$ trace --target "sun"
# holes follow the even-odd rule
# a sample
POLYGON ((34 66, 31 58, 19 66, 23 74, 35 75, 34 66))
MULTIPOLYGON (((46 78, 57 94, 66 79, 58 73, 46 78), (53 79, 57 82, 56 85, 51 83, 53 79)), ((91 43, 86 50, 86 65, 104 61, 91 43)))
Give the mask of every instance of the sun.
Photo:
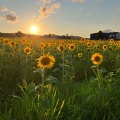
POLYGON ((38 32, 38 27, 34 25, 30 27, 30 31, 35 34, 38 32))

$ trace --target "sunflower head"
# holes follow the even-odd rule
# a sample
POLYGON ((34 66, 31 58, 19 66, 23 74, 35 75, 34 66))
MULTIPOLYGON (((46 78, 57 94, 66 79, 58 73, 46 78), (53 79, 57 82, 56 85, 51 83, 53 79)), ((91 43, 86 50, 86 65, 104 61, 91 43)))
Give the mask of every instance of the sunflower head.
POLYGON ((55 58, 52 56, 48 54, 47 55, 41 56, 38 58, 38 66, 42 68, 49 68, 53 67, 53 66, 55 62, 55 58))
POLYGON ((119 44, 118 42, 117 47, 120 48, 120 43, 119 44))
POLYGON ((114 39, 110 39, 110 43, 113 43, 114 41, 114 39))
POLYGON ((91 60, 93 63, 93 64, 97 65, 101 64, 103 60, 103 56, 101 54, 97 53, 96 53, 92 55, 91 60))
POLYGON ((24 50, 25 55, 26 54, 30 54, 31 49, 29 47, 25 47, 24 50))
POLYGON ((46 44, 47 47, 50 47, 51 45, 48 41, 46 44))
POLYGON ((64 46, 63 45, 59 45, 57 48, 60 52, 64 52, 64 46))
POLYGON ((112 51, 112 47, 110 45, 109 50, 112 51))
POLYGON ((89 48, 87 48, 87 52, 90 52, 91 49, 89 48))
POLYGON ((8 44, 10 40, 8 39, 4 39, 4 41, 7 45, 8 44))
POLYGON ((95 46, 96 49, 100 49, 100 46, 98 45, 95 46))
POLYGON ((91 43, 89 42, 87 42, 87 46, 90 47, 91 45, 91 43))
POLYGON ((26 43, 26 39, 22 39, 22 43, 26 43))
POLYGON ((45 48, 45 44, 44 43, 40 43, 39 47, 42 49, 45 48))
POLYGON ((13 48, 16 44, 16 42, 12 41, 10 43, 11 48, 12 46, 13 48))
POLYGON ((75 44, 69 44, 69 48, 70 50, 74 50, 75 48, 75 44))
POLYGON ((52 41, 52 46, 56 46, 56 42, 52 41))
POLYGON ((81 41, 84 42, 86 41, 86 38, 82 37, 84 38, 81 38, 81 41))
POLYGON ((78 53, 78 58, 82 58, 82 53, 78 53))
POLYGON ((102 48, 104 50, 108 49, 107 48, 107 45, 103 45, 102 48))

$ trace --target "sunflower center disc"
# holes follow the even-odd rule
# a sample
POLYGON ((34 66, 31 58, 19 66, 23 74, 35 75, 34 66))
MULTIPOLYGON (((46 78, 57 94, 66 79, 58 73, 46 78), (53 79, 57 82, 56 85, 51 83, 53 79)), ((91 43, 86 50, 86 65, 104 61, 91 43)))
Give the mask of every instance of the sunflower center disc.
POLYGON ((98 56, 96 56, 95 59, 95 61, 100 61, 100 57, 98 56))
POLYGON ((41 64, 46 65, 50 64, 50 60, 49 57, 46 57, 41 60, 41 64))

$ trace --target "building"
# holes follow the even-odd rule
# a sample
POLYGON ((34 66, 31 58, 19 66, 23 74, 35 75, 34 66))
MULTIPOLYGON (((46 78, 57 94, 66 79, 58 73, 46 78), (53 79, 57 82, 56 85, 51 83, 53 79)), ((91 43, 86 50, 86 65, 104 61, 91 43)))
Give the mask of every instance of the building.
MULTIPOLYGON (((118 32, 111 32, 109 33, 102 33, 103 35, 103 39, 107 40, 105 39, 112 39, 110 38, 116 39, 120 39, 120 33, 118 32)), ((90 40, 97 40, 98 38, 98 33, 94 33, 90 34, 90 40)))
POLYGON ((117 32, 116 37, 117 40, 120 39, 120 33, 118 33, 117 32))

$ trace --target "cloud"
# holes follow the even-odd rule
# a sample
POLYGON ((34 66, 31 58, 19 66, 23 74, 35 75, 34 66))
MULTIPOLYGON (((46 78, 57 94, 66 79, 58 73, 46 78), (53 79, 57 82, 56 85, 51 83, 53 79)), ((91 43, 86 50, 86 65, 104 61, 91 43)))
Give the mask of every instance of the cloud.
POLYGON ((90 14, 85 15, 88 17, 92 15, 90 14))
POLYGON ((80 8, 81 11, 85 9, 84 8, 80 8))
POLYGON ((72 2, 81 2, 81 3, 85 1, 86 0, 72 0, 72 2))
POLYGON ((31 22, 38 22, 39 21, 39 17, 37 16, 32 16, 32 19, 28 21, 31 22))
POLYGON ((42 19, 47 17, 51 15, 52 14, 56 13, 56 10, 60 8, 61 6, 59 2, 57 3, 55 3, 50 6, 45 6, 45 5, 41 7, 39 11, 40 15, 41 20, 42 19))
POLYGON ((0 10, 1 11, 9 11, 9 9, 5 6, 3 6, 0 10))
POLYGON ((96 2, 102 1, 100 0, 92 0, 96 2))
POLYGON ((106 29, 101 32, 105 33, 108 33, 114 31, 111 29, 106 29))
POLYGON ((10 12, 6 15, 4 15, 0 16, 0 20, 4 20, 9 22, 10 23, 16 23, 18 21, 18 17, 17 17, 15 12, 14 11, 10 11, 6 6, 3 6, 0 10, 1 11, 8 11, 10 12))
POLYGON ((43 5, 51 3, 51 2, 55 0, 42 0, 42 3, 43 5))
POLYGON ((18 21, 18 17, 14 14, 7 14, 9 15, 4 15, 0 17, 0 20, 5 20, 11 23, 16 23, 18 21))

